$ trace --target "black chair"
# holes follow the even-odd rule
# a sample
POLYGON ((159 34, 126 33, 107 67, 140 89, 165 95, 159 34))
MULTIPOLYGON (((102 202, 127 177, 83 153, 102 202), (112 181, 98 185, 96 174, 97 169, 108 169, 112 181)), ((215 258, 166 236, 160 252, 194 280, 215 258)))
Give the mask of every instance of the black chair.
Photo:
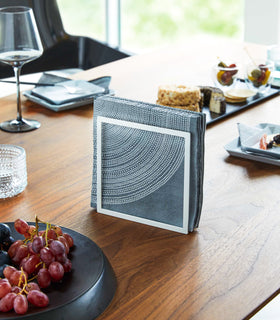
MULTIPOLYGON (((50 70, 56 70, 68 68, 76 68, 87 69, 127 57, 130 55, 114 48, 88 37, 70 35, 65 32, 56 0, 0 0, 1 7, 12 6, 26 6, 33 9, 39 31, 44 49, 43 55, 39 58, 23 66, 21 74, 26 74, 50 70)), ((3 78, 13 76, 13 71, 10 66, 0 63, 0 77, 3 78)))

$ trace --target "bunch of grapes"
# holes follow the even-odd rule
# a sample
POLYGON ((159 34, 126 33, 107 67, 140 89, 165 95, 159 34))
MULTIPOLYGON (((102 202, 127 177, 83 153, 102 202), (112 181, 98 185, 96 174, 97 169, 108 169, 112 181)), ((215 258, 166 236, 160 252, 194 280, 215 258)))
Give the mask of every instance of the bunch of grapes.
POLYGON ((58 282, 62 280, 65 272, 71 272, 72 264, 68 256, 69 251, 74 245, 73 239, 68 233, 63 233, 60 227, 45 223, 46 229, 40 232, 38 222, 42 222, 36 216, 36 226, 30 225, 22 219, 18 219, 14 222, 14 226, 17 232, 24 235, 25 239, 14 241, 10 246, 8 250, 8 255, 12 262, 13 266, 8 265, 4 269, 3 273, 5 278, 0 280, 0 311, 5 312, 14 309, 16 313, 23 314, 27 312, 28 308, 28 302, 38 307, 45 307, 50 303, 47 295, 40 290, 49 287, 52 282, 58 282), (35 278, 37 282, 34 282, 35 278))
POLYGON ((28 302, 38 307, 45 307, 49 304, 49 300, 47 295, 41 291, 39 285, 35 282, 28 282, 27 279, 28 275, 21 268, 21 271, 12 266, 7 266, 4 270, 4 274, 5 278, 0 280, 0 311, 7 312, 13 309, 18 314, 25 314, 28 309, 28 302))

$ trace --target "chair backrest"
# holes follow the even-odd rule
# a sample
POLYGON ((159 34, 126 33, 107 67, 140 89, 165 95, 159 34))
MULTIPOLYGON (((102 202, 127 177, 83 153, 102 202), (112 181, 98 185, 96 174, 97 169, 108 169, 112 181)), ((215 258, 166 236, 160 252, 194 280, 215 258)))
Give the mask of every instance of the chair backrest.
MULTIPOLYGON (((86 37, 69 35, 65 32, 58 6, 56 0, 0 0, 1 7, 10 6, 26 6, 32 8, 34 13, 44 50, 43 56, 23 66, 22 73, 24 74, 49 70, 68 68, 78 68, 87 69, 129 56, 128 54, 119 50, 112 48, 105 44, 93 39, 86 37)), ((14 75, 11 67, 0 63, 0 77, 2 78, 14 75)))

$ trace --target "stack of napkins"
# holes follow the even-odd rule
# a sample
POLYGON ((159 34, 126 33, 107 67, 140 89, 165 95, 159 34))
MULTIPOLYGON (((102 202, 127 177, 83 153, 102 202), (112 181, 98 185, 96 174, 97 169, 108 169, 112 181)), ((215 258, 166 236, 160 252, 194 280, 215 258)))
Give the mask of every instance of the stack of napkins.
POLYGON ((96 99, 94 105, 94 155, 91 204, 98 212, 141 223, 178 232, 185 233, 191 232, 198 226, 202 207, 203 189, 204 155, 205 114, 115 97, 104 96, 96 99))
POLYGON ((94 95, 103 93, 105 90, 104 88, 83 80, 69 80, 60 82, 52 86, 37 86, 30 92, 35 96, 45 100, 50 103, 57 105, 63 104, 94 96, 94 95))
POLYGON ((110 89, 111 76, 103 76, 90 81, 78 80, 71 80, 64 77, 58 72, 45 72, 41 77, 36 87, 32 90, 25 91, 23 94, 28 99, 47 108, 57 112, 74 108, 88 104, 92 104, 95 98, 101 95, 114 95, 114 90, 110 89))

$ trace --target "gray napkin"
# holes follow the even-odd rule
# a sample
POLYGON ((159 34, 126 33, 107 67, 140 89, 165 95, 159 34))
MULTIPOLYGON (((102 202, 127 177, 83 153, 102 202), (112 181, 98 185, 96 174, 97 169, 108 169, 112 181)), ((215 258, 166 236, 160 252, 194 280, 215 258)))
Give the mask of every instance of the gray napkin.
MULTIPOLYGON (((67 75, 77 73, 78 71, 82 71, 82 69, 66 69, 67 71, 66 73, 64 70, 50 71, 44 72, 39 81, 39 83, 46 84, 57 84, 70 79, 66 77, 67 75)), ((108 93, 110 92, 110 88, 111 76, 103 76, 94 79, 86 82, 99 86, 105 89, 104 94, 108 93)))
MULTIPOLYGON (((103 124, 102 147, 102 207, 109 210, 161 222, 180 227, 182 223, 180 214, 183 205, 184 191, 182 183, 184 174, 184 140, 180 137, 109 124, 103 124)), ((202 207, 203 192, 204 158, 205 114, 178 109, 137 101, 108 96, 96 99, 94 103, 94 130, 93 137, 94 149, 91 206, 96 208, 97 200, 97 139, 97 120, 99 116, 152 126, 187 132, 190 132, 191 139, 190 156, 189 207, 189 219, 188 230, 192 231, 198 226, 202 207)))
POLYGON ((57 83, 53 86, 39 86, 35 87, 32 91, 32 95, 34 95, 51 103, 57 105, 63 104, 85 98, 105 92, 104 88, 88 82, 83 80, 68 80, 61 82, 57 83))

